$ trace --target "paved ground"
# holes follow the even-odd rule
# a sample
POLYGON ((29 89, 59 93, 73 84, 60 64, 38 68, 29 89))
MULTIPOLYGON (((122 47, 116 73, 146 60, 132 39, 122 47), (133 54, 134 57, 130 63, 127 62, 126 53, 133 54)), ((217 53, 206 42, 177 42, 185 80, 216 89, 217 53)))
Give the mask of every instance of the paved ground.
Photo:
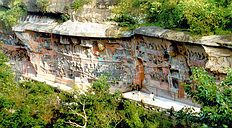
POLYGON ((133 92, 129 92, 123 93, 123 96, 124 98, 133 100, 141 102, 139 101, 141 101, 146 104, 155 106, 166 109, 171 109, 169 108, 173 107, 175 111, 181 110, 181 109, 185 107, 189 108, 191 108, 189 107, 194 108, 195 112, 199 112, 200 110, 200 108, 198 107, 196 107, 182 103, 175 101, 160 97, 157 97, 151 94, 149 96, 149 94, 138 91, 131 91, 133 92))

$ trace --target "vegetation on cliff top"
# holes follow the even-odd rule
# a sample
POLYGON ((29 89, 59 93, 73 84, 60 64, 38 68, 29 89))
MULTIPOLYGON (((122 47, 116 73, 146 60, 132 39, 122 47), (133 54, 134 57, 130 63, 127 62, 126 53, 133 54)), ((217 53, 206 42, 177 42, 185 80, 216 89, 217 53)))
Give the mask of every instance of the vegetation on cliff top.
POLYGON ((90 3, 92 1, 90 0, 74 0, 71 6, 74 10, 77 10, 81 8, 86 4, 90 3))
POLYGON ((46 12, 48 9, 50 2, 49 0, 36 0, 36 4, 39 10, 43 11, 41 12, 46 12))
POLYGON ((7 31, 12 29, 11 28, 11 27, 17 24, 19 19, 23 16, 27 14, 27 10, 25 4, 21 1, 23 0, 11 0, 7 2, 7 5, 5 5, 7 9, 6 10, 4 9, 0 14, 0 28, 7 31))
MULTIPOLYGON (((153 25, 158 26, 165 28, 182 30, 187 31, 194 35, 201 35, 224 34, 231 34, 232 30, 232 4, 231 0, 168 0, 122 0, 118 0, 118 4, 111 10, 115 15, 114 20, 119 23, 119 26, 130 29, 133 29, 142 26, 149 26, 153 25)), ((22 0, 11 0, 7 1, 5 0, 5 6, 9 7, 9 9, 3 13, 1 10, 0 17, 1 27, 4 27, 8 29, 16 24, 19 18, 26 14, 26 8, 22 0)), ((88 4, 92 0, 74 0, 71 5, 67 5, 68 8, 76 11, 80 9, 84 4, 88 4)), ((46 12, 48 8, 49 4, 49 0, 35 0, 38 7, 42 12, 46 12)), ((67 16, 63 15, 63 19, 67 20, 67 16)))
POLYGON ((231 0, 154 0, 127 0, 125 1, 121 0, 118 4, 112 11, 116 14, 115 21, 119 22, 119 25, 123 27, 128 27, 132 29, 139 26, 150 25, 155 25, 160 26, 166 28, 174 29, 179 28, 177 29, 187 30, 193 34, 198 35, 224 34, 230 34, 232 29, 232 14, 231 12, 232 8, 232 4, 231 0))
MULTIPOLYGON (((27 8, 24 0, 5 0, 4 2, 3 0, 3 5, 0 9, 0 28, 3 30, 10 31, 13 26, 17 24, 19 19, 27 14, 27 8)), ((76 11, 80 9, 86 4, 90 3, 92 1, 90 0, 74 0, 71 4, 67 3, 66 8, 66 9, 70 10, 69 9, 76 11)), ((49 9, 49 5, 51 4, 49 0, 34 0, 36 7, 40 12, 41 14, 42 15, 48 11, 49 9)), ((65 13, 57 17, 57 21, 60 22, 64 22, 70 19, 70 15, 67 13, 65 13)))

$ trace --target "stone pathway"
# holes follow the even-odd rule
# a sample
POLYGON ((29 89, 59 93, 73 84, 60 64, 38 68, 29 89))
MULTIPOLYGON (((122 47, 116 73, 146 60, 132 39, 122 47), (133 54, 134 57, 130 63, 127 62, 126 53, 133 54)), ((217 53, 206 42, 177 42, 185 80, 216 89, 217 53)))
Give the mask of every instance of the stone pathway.
POLYGON ((123 97, 127 99, 131 99, 132 100, 141 102, 141 101, 146 104, 150 105, 155 106, 166 109, 171 109, 169 108, 173 107, 175 111, 181 110, 181 109, 185 107, 188 108, 194 108, 195 113, 196 112, 200 112, 200 108, 198 107, 196 107, 182 103, 175 101, 160 97, 155 96, 151 94, 149 96, 149 94, 138 91, 133 91, 129 92, 123 93, 123 97))

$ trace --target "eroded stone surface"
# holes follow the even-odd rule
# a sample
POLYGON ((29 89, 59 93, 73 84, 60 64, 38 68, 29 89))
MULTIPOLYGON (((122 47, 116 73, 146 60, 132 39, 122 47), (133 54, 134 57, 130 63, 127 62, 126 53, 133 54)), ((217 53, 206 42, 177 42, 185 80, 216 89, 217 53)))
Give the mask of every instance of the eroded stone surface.
POLYGON ((106 31, 115 26, 104 24, 93 23, 89 23, 77 22, 68 21, 64 23, 55 27, 52 31, 52 33, 62 35, 73 36, 90 37, 106 37, 109 35, 106 35, 106 31))
POLYGON ((182 42, 191 42, 192 44, 193 40, 190 35, 187 34, 183 32, 181 32, 165 29, 159 27, 153 26, 149 26, 151 27, 141 27, 139 28, 134 30, 134 34, 144 35, 153 37, 162 38, 169 40, 177 41, 182 42))
POLYGON ((228 68, 231 68, 232 66, 232 54, 231 49, 222 48, 216 47, 212 47, 204 46, 204 48, 206 52, 208 55, 209 60, 208 60, 206 64, 206 68, 210 69, 212 71, 220 73, 227 73, 228 68))
MULTIPOLYGON (((201 40, 195 41, 188 35, 182 32, 177 32, 152 26, 139 28, 122 36, 118 36, 118 28, 110 23, 86 23, 74 21, 68 21, 62 24, 58 24, 55 20, 46 17, 32 16, 28 16, 25 21, 13 28, 18 39, 20 39, 24 47, 20 49, 25 54, 16 54, 17 49, 5 51, 10 55, 16 55, 16 57, 11 56, 11 60, 19 61, 22 66, 18 67, 21 74, 29 76, 38 77, 41 79, 45 79, 54 83, 61 83, 70 86, 84 87, 81 85, 88 85, 91 81, 96 79, 103 75, 109 76, 109 82, 118 87, 122 87, 126 90, 135 88, 157 88, 160 90, 165 90, 166 94, 172 96, 176 93, 178 98, 184 98, 183 82, 189 82, 190 70, 191 66, 203 67, 207 68, 216 73, 225 74, 225 67, 232 67, 231 57, 232 53, 230 47, 231 37, 220 38, 220 36, 212 37, 203 37, 201 40), (17 60, 20 56, 21 60, 17 60)), ((13 49, 6 45, 4 49, 13 49)))
POLYGON ((213 35, 211 36, 205 36, 200 39, 201 40, 196 41, 197 43, 210 46, 218 46, 216 47, 221 46, 229 48, 232 48, 232 35, 222 35, 224 36, 217 35, 213 35))
MULTIPOLYGON (((63 29, 58 25, 50 31, 51 33, 44 31, 36 31, 28 27, 21 29, 14 28, 17 36, 23 43, 28 51, 29 61, 31 64, 27 66, 27 68, 22 70, 22 74, 31 74, 35 76, 39 76, 49 80, 65 84, 72 86, 73 84, 88 83, 102 75, 108 75, 111 82, 117 86, 125 86, 129 89, 146 87, 150 86, 166 90, 173 92, 180 93, 179 97, 183 97, 183 89, 179 85, 183 82, 188 81, 190 68, 192 66, 200 66, 204 67, 208 59, 204 49, 201 45, 183 42, 179 42, 170 40, 170 37, 175 37, 174 39, 182 40, 186 39, 184 35, 176 36, 170 36, 166 33, 170 30, 153 27, 142 28, 145 30, 148 29, 145 34, 141 33, 141 29, 135 30, 134 35, 130 37, 107 38, 104 34, 105 29, 97 28, 99 24, 95 23, 82 23, 69 21, 69 22, 64 23, 63 29), (91 26, 84 26, 84 24, 88 24, 91 26), (154 36, 150 34, 154 32, 154 36)), ((36 22, 34 24, 47 24, 43 18, 44 23, 36 22)), ((37 21, 36 19, 27 21, 37 21)), ((32 22, 28 23, 33 24, 32 22)))
POLYGON ((44 12, 59 13, 66 13, 67 11, 67 6, 71 4, 74 1, 72 0, 48 0, 48 7, 47 5, 46 10, 42 10, 41 7, 40 9, 36 2, 36 0, 25 0, 22 2, 26 3, 28 11, 31 12, 42 12, 46 11, 44 12))

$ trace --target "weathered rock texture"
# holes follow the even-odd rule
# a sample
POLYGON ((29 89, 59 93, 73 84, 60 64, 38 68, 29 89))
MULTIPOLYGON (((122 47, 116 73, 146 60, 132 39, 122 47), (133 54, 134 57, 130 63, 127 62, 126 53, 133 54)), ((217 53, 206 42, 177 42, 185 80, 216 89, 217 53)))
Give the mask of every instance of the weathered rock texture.
MULTIPOLYGON (((28 16, 25 21, 13 28, 17 36, 23 43, 28 52, 23 66, 20 70, 22 74, 28 74, 34 76, 41 77, 48 80, 70 85, 81 81, 87 83, 97 78, 102 75, 108 75, 110 81, 119 86, 129 86, 133 87, 137 85, 137 87, 156 88, 167 90, 171 92, 178 93, 178 97, 184 97, 183 89, 181 83, 188 81, 190 73, 190 67, 195 66, 208 68, 212 71, 219 73, 225 73, 224 67, 231 67, 231 50, 227 47, 221 48, 208 43, 202 44, 208 40, 204 39, 197 41, 192 40, 190 36, 181 32, 177 32, 156 27, 146 27, 138 28, 129 35, 122 37, 108 36, 106 33, 109 26, 95 23, 85 23, 68 21, 60 25, 52 19, 46 17, 28 16)), ((220 44, 229 43, 226 41, 221 41, 220 44)), ((209 41, 212 42, 211 37, 209 41)))
POLYGON ((27 6, 28 11, 31 12, 42 12, 46 11, 44 12, 57 13, 66 13, 67 11, 67 7, 75 0, 50 0, 46 1, 48 2, 45 10, 41 9, 39 5, 37 4, 37 0, 24 0, 24 1, 27 6))

